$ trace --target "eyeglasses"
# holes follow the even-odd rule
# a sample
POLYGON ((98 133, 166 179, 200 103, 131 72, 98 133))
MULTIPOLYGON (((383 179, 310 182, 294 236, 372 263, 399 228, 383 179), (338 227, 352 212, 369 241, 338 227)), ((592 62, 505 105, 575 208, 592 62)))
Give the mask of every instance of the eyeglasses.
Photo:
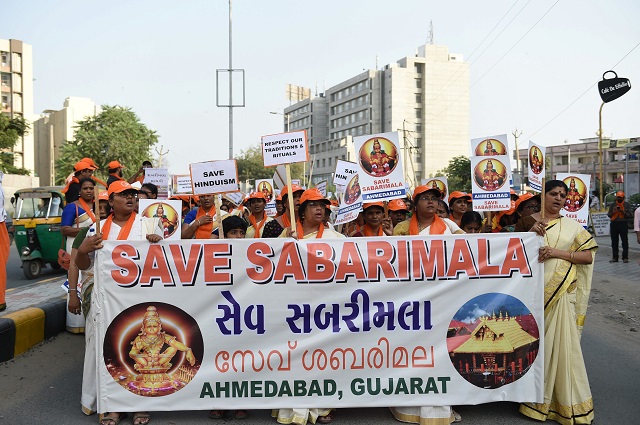
POLYGON ((323 202, 319 201, 309 201, 307 205, 313 208, 320 207, 324 207, 325 205, 323 202))
POLYGON ((424 197, 420 197, 419 196, 418 201, 420 201, 436 202, 440 199, 438 197, 428 196, 422 196, 424 197))
POLYGON ((116 193, 116 195, 121 197, 124 198, 129 198, 136 199, 138 196, 138 194, 134 192, 123 192, 119 193, 116 193))

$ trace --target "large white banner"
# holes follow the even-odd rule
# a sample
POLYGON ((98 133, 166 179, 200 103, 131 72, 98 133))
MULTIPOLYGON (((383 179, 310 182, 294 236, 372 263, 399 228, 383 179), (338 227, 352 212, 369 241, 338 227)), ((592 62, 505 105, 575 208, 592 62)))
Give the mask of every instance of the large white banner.
POLYGON ((97 333, 99 411, 135 411, 288 408, 441 405, 473 404, 498 401, 543 401, 543 266, 537 261, 542 239, 531 232, 509 234, 302 240, 282 238, 266 240, 202 240, 149 242, 106 241, 96 257, 96 286, 94 290, 97 333))

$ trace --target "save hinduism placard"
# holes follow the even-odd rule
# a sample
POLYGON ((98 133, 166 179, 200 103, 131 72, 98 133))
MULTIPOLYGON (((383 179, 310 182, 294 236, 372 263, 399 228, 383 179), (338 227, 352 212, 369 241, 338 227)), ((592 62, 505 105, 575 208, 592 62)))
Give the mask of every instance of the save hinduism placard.
POLYGON ((544 286, 543 265, 537 261, 542 238, 531 232, 413 237, 296 240, 289 238, 162 241, 153 245, 145 241, 105 241, 102 249, 97 251, 93 314, 98 316, 96 336, 99 412, 183 410, 348 407, 480 404, 497 401, 542 401, 543 379, 544 286))
POLYGON ((193 189, 193 194, 197 195, 206 194, 216 194, 239 191, 237 167, 235 160, 217 160, 190 164, 190 172, 193 189))
POLYGON ((361 170, 359 183, 361 188, 363 201, 389 200, 406 197, 406 189, 404 183, 404 175, 401 158, 399 140, 397 132, 386 133, 355 137, 353 139, 357 160, 361 170))
POLYGON ((567 195, 564 207, 560 212, 562 215, 573 219, 580 223, 585 229, 588 227, 589 211, 589 194, 590 180, 591 176, 586 174, 557 173, 556 178, 563 181, 567 185, 568 189, 567 195))

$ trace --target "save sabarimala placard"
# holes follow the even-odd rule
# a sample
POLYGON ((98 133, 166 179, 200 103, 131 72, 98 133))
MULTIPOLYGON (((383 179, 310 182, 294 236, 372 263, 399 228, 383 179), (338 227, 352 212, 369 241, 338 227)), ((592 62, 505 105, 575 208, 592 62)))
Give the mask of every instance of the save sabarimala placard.
POLYGON ((500 234, 336 239, 202 240, 164 241, 154 245, 144 241, 106 241, 96 257, 96 286, 94 291, 97 332, 99 411, 135 411, 389 406, 477 404, 498 401, 542 401, 543 377, 543 268, 537 254, 542 239, 531 232, 500 234))

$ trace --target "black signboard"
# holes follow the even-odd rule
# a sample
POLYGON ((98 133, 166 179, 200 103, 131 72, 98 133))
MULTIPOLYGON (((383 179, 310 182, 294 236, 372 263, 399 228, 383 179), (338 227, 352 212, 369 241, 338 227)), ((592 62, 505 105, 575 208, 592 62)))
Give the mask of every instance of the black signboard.
POLYGON ((598 83, 599 92, 603 102, 607 103, 620 97, 629 91, 631 87, 629 79, 623 78, 619 78, 614 71, 608 71, 603 74, 603 80, 598 83), (608 78, 604 77, 609 73, 611 73, 615 76, 612 78, 608 78))

